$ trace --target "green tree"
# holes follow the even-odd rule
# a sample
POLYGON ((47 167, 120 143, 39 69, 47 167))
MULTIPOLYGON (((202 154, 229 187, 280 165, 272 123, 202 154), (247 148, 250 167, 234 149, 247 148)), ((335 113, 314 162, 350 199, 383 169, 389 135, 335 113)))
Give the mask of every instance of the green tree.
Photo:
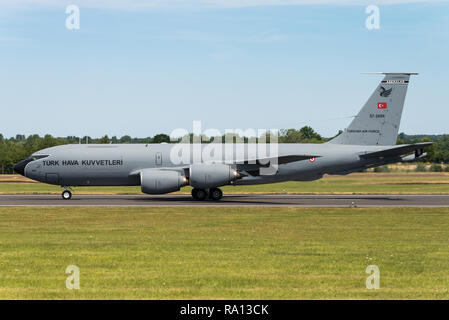
POLYGON ((166 143, 170 143, 170 137, 168 135, 164 134, 158 134, 153 137, 153 141, 151 142, 156 143, 161 143, 165 142, 166 143))
POLYGON ((131 143, 131 139, 132 140, 130 136, 128 135, 124 135, 126 136, 121 137, 119 141, 121 142, 119 143, 131 143))
POLYGON ((103 137, 99 139, 98 143, 103 144, 108 144, 110 143, 110 139, 109 139, 108 135, 107 135, 103 136, 103 137))
POLYGON ((304 139, 312 140, 313 139, 320 140, 322 139, 321 135, 320 135, 314 131, 314 129, 309 126, 304 126, 299 130, 304 139))

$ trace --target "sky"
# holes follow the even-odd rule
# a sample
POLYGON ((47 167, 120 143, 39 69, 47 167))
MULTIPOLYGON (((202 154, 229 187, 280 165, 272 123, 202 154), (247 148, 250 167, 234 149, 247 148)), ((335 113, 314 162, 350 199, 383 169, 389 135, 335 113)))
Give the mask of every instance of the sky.
POLYGON ((380 81, 383 76, 360 74, 364 72, 420 72, 410 80, 400 131, 409 134, 436 134, 449 133, 449 1, 394 0, 390 1, 312 0, 158 0, 84 0, 80 1, 48 0, 0 0, 0 133, 7 137, 23 134, 50 134, 54 136, 120 136, 146 137, 161 133, 170 133, 179 127, 192 132, 192 121, 201 120, 203 129, 266 129, 299 128, 308 124, 325 137, 332 136, 348 125, 380 81), (80 8, 80 29, 72 30, 66 29, 66 7, 70 3, 80 8), (368 4, 378 5, 380 12, 380 29, 366 29, 365 21, 369 15, 365 11, 368 4))

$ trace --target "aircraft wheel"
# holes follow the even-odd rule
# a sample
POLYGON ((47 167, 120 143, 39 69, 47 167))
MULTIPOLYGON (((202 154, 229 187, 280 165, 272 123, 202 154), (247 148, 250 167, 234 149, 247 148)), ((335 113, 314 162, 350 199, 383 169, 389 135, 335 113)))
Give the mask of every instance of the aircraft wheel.
POLYGON ((205 190, 201 189, 194 188, 192 191, 192 196, 195 200, 199 200, 201 201, 206 199, 207 197, 207 192, 205 190))
POLYGON ((71 199, 72 195, 72 193, 68 190, 64 190, 62 193, 62 197, 64 200, 68 200, 71 199))
POLYGON ((221 189, 217 188, 212 188, 209 193, 209 194, 210 199, 217 201, 221 199, 223 195, 221 189))

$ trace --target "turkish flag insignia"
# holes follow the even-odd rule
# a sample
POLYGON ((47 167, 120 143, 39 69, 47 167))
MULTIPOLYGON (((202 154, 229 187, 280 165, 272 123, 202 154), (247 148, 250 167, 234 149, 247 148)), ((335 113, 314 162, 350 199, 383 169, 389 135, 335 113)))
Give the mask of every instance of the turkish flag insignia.
POLYGON ((387 109, 387 103, 385 102, 378 102, 377 107, 377 109, 387 109))

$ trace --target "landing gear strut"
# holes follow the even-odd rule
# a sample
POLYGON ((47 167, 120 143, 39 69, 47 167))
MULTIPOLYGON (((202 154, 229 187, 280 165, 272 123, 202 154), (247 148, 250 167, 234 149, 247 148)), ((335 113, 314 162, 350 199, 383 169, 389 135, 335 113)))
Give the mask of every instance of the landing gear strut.
POLYGON ((72 195, 71 191, 68 190, 64 190, 62 193, 62 199, 67 200, 71 199, 72 195))
POLYGON ((208 190, 195 188, 193 189, 192 190, 192 196, 194 200, 202 201, 207 199, 208 198, 217 201, 221 199, 223 195, 222 191, 218 188, 212 188, 208 190))

